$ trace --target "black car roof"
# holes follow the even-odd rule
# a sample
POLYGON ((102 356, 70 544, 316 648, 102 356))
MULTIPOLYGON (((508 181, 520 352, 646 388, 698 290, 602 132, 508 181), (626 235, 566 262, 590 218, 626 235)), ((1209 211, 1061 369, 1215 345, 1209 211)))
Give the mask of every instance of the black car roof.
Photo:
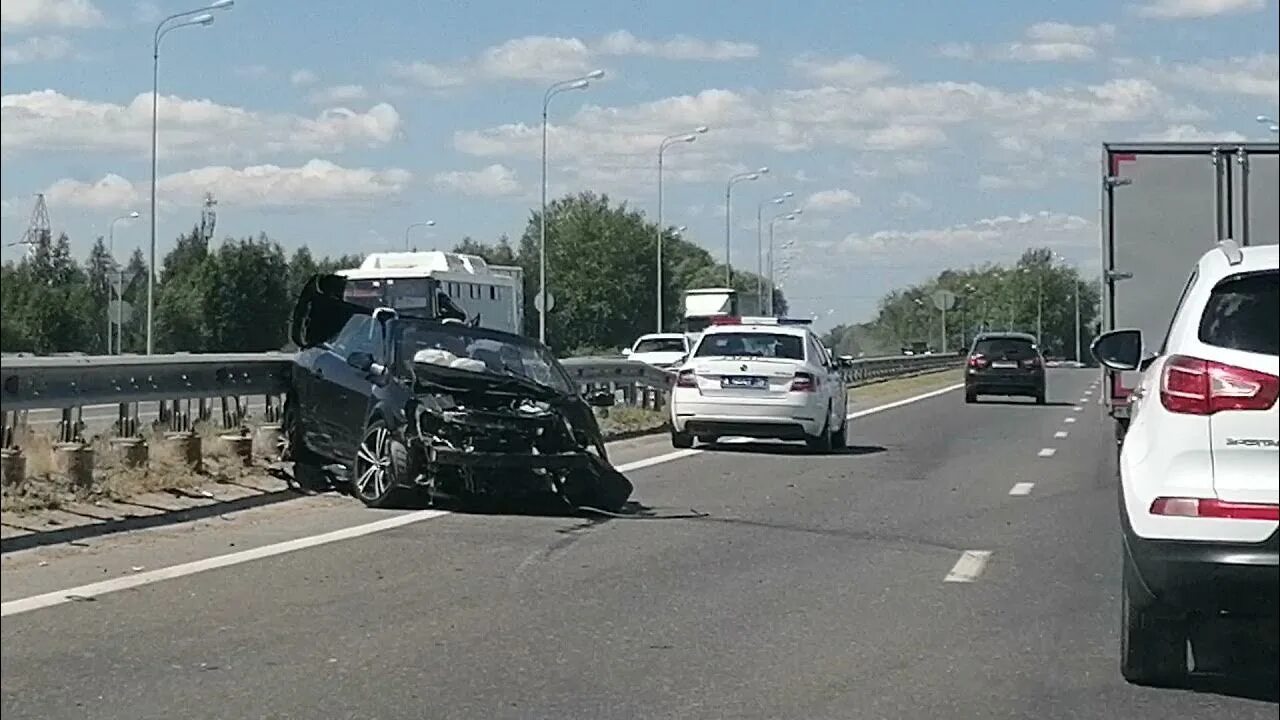
POLYGON ((994 332, 990 333, 982 333, 975 338, 975 342, 992 339, 1011 339, 1024 340, 1034 344, 1036 340, 1035 336, 1026 333, 1010 332, 994 332))

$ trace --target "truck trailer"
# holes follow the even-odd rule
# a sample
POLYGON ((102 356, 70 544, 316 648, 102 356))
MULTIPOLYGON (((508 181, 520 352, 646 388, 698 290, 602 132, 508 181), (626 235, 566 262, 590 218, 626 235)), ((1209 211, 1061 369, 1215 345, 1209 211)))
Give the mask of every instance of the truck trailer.
MULTIPOLYGON (((1277 197, 1280 193, 1280 143, 1179 142, 1175 143, 1107 143, 1103 145, 1101 191, 1102 332, 1123 328, 1139 328, 1145 337, 1162 343, 1177 307, 1199 257, 1222 239, 1232 238, 1241 246, 1277 244, 1280 231, 1277 197)), ((1104 370, 1103 402, 1116 422, 1116 439, 1122 438, 1129 419, 1128 398, 1140 374, 1104 370)), ((1144 349, 1149 355, 1158 349, 1154 347, 1144 349)))

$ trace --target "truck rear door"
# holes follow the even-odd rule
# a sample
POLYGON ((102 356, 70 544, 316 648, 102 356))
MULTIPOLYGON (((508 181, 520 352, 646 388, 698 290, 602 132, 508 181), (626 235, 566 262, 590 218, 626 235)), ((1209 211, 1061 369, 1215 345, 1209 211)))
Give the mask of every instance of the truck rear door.
MULTIPOLYGON (((1125 145, 1111 144, 1104 146, 1102 266, 1104 270, 1103 316, 1105 329, 1139 328, 1149 344, 1148 353, 1160 350, 1187 278, 1200 256, 1222 238, 1232 237, 1247 245, 1276 244, 1279 224, 1275 199, 1279 190, 1276 144, 1141 143, 1125 145)), ((1110 391, 1103 396, 1114 415, 1125 416, 1128 396, 1139 380, 1139 373, 1107 373, 1110 391)))

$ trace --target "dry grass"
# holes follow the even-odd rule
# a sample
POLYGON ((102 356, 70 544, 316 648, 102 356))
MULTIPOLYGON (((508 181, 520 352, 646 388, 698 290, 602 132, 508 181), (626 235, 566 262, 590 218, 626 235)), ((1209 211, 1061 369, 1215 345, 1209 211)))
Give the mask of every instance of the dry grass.
POLYGON ((199 472, 165 460, 156 452, 157 443, 163 441, 163 433, 145 427, 141 434, 152 452, 145 468, 127 468, 110 444, 110 436, 98 435, 88 441, 94 453, 93 481, 86 487, 78 486, 57 474, 53 459, 55 441, 48 433, 28 431, 18 442, 26 459, 26 478, 20 485, 0 488, 0 503, 4 512, 21 514, 61 508, 71 503, 129 499, 145 493, 196 488, 205 484, 231 481, 248 476, 263 474, 265 468, 257 458, 253 466, 243 466, 218 438, 226 432, 215 424, 199 423, 195 429, 202 442, 203 466, 199 472))
POLYGON ((600 418, 600 426, 606 439, 622 434, 651 430, 657 430, 663 427, 667 421, 667 411, 658 411, 626 406, 616 406, 609 409, 608 416, 600 418))

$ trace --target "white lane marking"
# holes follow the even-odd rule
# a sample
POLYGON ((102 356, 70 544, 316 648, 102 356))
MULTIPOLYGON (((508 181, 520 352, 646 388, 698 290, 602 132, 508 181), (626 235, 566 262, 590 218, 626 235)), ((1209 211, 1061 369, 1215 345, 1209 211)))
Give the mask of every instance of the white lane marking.
POLYGON ((420 510, 373 522, 321 534, 213 557, 150 571, 0 603, 0 616, 8 616, 168 580, 214 569, 274 556, 302 549, 363 536, 451 514, 440 510, 420 510))
POLYGON ((854 419, 903 406, 944 394, 964 387, 964 383, 958 383, 952 385, 901 400, 892 402, 879 406, 851 413, 847 415, 847 419, 854 419))
POLYGON ((1025 496, 1030 494, 1035 483, 1029 482, 1020 482, 1013 485, 1008 494, 1012 496, 1025 496))
POLYGON ((1056 448, 1043 448, 1038 452, 1038 456, 1042 458, 1046 458, 1054 456, 1056 452, 1056 448))
POLYGON ((1067 417, 1063 419, 1065 423, 1074 423, 1078 420, 1074 417, 1067 417))
POLYGON ((1073 411, 1075 412, 1079 412, 1083 411, 1083 407, 1079 405, 1077 405, 1073 407, 1073 411))
POLYGON ((982 573, 991 555, 991 551, 973 550, 965 550, 951 570, 944 579, 944 582, 962 582, 966 583, 975 581, 982 573))
MULTIPOLYGON (((445 510, 421 510, 352 527, 227 554, 132 575, 0 603, 0 618, 177 578, 308 548, 367 535, 449 515, 445 510)), ((684 449, 615 466, 618 471, 624 473, 674 461, 702 453, 699 449, 684 449)), ((962 383, 850 414, 849 418, 863 417, 937 396, 964 387, 962 383)))
POLYGON ((1068 437, 1069 432, 1064 430, 1055 432, 1054 437, 1059 439, 1068 437))

